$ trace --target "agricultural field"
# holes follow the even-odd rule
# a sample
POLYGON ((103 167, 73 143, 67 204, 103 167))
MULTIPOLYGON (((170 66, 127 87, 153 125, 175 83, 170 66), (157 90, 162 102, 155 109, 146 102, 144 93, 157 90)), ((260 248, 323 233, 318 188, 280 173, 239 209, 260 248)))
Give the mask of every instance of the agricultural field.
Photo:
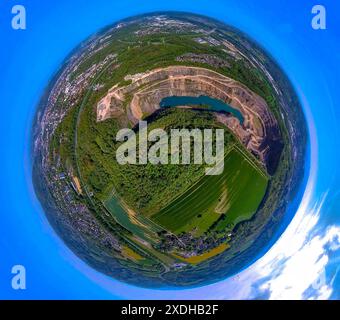
POLYGON ((232 148, 225 157, 225 167, 224 171, 221 175, 213 176, 204 176, 184 193, 159 212, 151 217, 151 219, 166 229, 178 234, 193 231, 196 235, 200 235, 205 232, 218 220, 217 229, 226 229, 229 224, 234 225, 244 220, 250 219, 257 209, 266 191, 268 180, 267 176, 247 157, 238 148, 232 148))
POLYGON ((198 264, 215 256, 222 253, 223 252, 229 248, 229 245, 225 243, 223 243, 218 246, 202 254, 189 257, 185 258, 178 254, 174 254, 174 256, 183 261, 194 265, 197 264, 198 264))

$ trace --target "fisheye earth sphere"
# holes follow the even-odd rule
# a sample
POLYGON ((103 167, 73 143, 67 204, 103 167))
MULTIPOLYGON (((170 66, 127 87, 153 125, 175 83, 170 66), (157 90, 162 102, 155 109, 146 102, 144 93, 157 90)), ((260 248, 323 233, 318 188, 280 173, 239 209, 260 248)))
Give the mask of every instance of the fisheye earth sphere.
MULTIPOLYGON (((118 280, 145 287, 184 287, 204 285, 221 280, 236 273, 250 264, 270 242, 282 225, 288 204, 295 196, 302 179, 306 144, 306 129, 304 117, 297 97, 287 78, 269 55, 243 33, 222 23, 206 17, 184 13, 154 13, 124 20, 95 34, 73 51, 50 82, 40 102, 33 125, 32 174, 36 194, 51 225, 74 253, 95 269, 118 280), (171 162, 174 150, 167 151, 165 160, 156 164, 148 161, 140 144, 134 151, 136 162, 120 163, 117 153, 130 137, 119 138, 122 128, 140 142, 146 133, 146 150, 148 154, 157 147, 169 146, 172 129, 202 132, 223 129, 223 144, 217 148, 217 140, 212 140, 212 150, 223 150, 222 159, 223 170, 218 174, 207 174, 208 162, 171 162), (165 136, 162 146, 157 139, 149 139, 148 132, 160 128, 165 136), (147 128, 141 129, 140 123, 147 123, 147 128)), ((183 160, 183 139, 175 153, 183 160)), ((193 151, 190 142, 187 151, 193 151)))

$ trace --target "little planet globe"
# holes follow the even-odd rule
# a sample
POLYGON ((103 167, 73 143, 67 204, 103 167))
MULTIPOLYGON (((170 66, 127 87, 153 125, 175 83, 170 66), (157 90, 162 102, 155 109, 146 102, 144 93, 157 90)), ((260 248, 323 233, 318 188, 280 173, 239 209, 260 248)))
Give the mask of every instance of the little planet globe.
POLYGON ((122 282, 149 288, 194 287, 220 281, 237 273, 255 261, 272 243, 287 222, 287 208, 296 197, 303 178, 307 138, 305 118, 297 96, 287 77, 273 59, 255 42, 238 30, 210 18, 190 13, 160 12, 133 17, 108 26, 82 43, 70 54, 51 80, 39 103, 32 130, 32 176, 35 192, 52 227, 74 253, 94 269, 122 282), (208 170, 215 166, 221 169, 213 173, 208 170))

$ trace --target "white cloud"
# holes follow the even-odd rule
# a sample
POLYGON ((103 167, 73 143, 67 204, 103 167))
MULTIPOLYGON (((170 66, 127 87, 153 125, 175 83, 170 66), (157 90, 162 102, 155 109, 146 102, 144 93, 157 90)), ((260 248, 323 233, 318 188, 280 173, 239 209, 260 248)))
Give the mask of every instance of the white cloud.
POLYGON ((261 277, 270 276, 269 280, 257 288, 261 291, 266 290, 269 294, 269 299, 302 299, 319 298, 324 299, 329 298, 332 292, 331 286, 327 284, 325 269, 329 261, 328 252, 325 245, 332 244, 329 248, 339 248, 340 228, 335 226, 329 227, 321 234, 312 235, 320 214, 321 203, 296 224, 295 228, 290 228, 284 238, 279 240, 278 245, 258 263, 255 269, 261 277), (277 266, 281 269, 280 273, 275 276, 275 269, 277 266), (275 257, 277 252, 280 252, 281 258, 275 257))

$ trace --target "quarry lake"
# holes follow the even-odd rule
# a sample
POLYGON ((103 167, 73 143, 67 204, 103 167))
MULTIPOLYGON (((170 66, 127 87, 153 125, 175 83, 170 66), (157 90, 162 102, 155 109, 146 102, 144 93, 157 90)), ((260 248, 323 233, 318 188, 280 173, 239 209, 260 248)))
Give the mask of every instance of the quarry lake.
POLYGON ((239 120, 241 124, 243 124, 244 118, 240 111, 232 107, 228 104, 220 100, 203 95, 197 97, 191 96, 171 96, 163 98, 160 103, 160 108, 165 108, 183 106, 205 106, 207 110, 214 111, 222 111, 227 112, 233 115, 239 120))

